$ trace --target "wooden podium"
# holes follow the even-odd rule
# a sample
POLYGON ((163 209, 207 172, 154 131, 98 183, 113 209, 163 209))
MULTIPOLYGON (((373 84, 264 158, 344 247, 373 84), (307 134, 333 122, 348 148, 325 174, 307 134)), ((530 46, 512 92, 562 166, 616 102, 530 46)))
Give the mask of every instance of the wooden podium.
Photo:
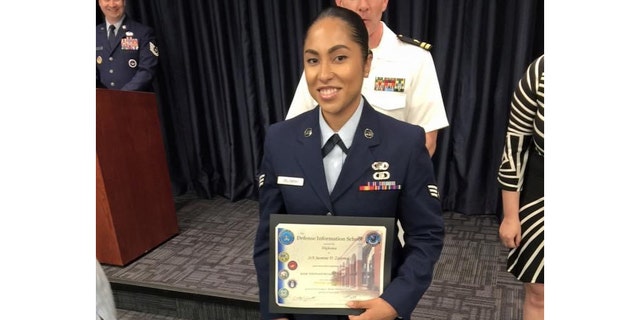
POLYGON ((110 90, 97 88, 96 94, 96 254, 99 262, 113 265, 124 266, 178 233, 177 220, 159 122, 155 93, 110 90))

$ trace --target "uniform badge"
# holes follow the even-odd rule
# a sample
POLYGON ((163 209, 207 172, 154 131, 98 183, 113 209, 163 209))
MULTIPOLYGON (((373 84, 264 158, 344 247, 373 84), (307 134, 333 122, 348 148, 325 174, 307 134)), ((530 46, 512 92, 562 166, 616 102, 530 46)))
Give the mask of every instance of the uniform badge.
POLYGON ((137 38, 133 38, 133 33, 131 32, 126 32, 126 37, 122 39, 121 40, 121 49, 124 50, 138 50, 139 48, 138 40, 137 38))
POLYGON ((379 77, 376 77, 375 80, 374 91, 397 92, 404 92, 405 86, 405 79, 403 78, 379 77))
POLYGON ((373 173, 373 179, 377 181, 382 180, 388 180, 390 177, 390 173, 387 171, 378 171, 373 173))
POLYGON ((389 167, 389 163, 387 162, 381 161, 377 161, 372 163, 372 169, 377 171, 382 170, 387 170, 389 167))
POLYGON ((428 191, 431 196, 437 199, 441 199, 439 197, 438 187, 435 185, 427 185, 428 191))
POLYGON ((310 137, 312 134, 312 129, 310 128, 306 128, 304 132, 304 136, 306 137, 310 137))
POLYGON ((150 42, 150 49, 151 53, 157 57, 159 57, 159 50, 157 46, 152 42, 150 42))
POLYGON ((376 171, 373 174, 373 179, 377 181, 383 180, 387 180, 390 178, 390 174, 388 170, 389 168, 389 163, 387 162, 381 161, 377 161, 373 163, 372 162, 371 168, 376 171))
POLYGON ((128 62, 129 67, 132 68, 136 68, 137 66, 137 61, 134 59, 130 59, 128 62))
POLYGON ((372 130, 368 128, 364 130, 364 134, 365 138, 369 139, 373 138, 374 134, 372 130))
POLYGON ((372 182, 368 182, 366 183, 368 184, 359 186, 359 191, 378 191, 397 190, 401 190, 401 185, 396 183, 396 181, 374 181, 372 182))
POLYGON ((277 184, 280 185, 300 186, 304 186, 304 178, 294 177, 282 176, 278 176, 277 179, 277 184))
POLYGON ((386 170, 388 170, 390 166, 388 162, 384 161, 377 161, 372 163, 371 167, 375 171, 371 177, 376 181, 367 182, 367 184, 359 186, 359 191, 375 191, 396 190, 400 190, 402 185, 396 184, 396 181, 388 181, 391 177, 390 172, 386 170))
POLYGON ((100 56, 98 56, 96 60, 97 64, 101 64, 102 62, 102 57, 100 56))

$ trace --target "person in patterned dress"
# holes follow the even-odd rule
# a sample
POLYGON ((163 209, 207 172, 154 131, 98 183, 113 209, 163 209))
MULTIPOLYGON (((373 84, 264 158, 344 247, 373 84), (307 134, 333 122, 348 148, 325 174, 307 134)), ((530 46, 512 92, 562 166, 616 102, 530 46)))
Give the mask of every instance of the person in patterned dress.
POLYGON ((499 234, 502 244, 510 250, 507 261, 507 270, 524 283, 525 297, 523 312, 525 320, 544 319, 544 54, 532 62, 521 79, 512 97, 509 119, 501 163, 498 174, 498 182, 501 189, 504 217, 499 229, 499 234))

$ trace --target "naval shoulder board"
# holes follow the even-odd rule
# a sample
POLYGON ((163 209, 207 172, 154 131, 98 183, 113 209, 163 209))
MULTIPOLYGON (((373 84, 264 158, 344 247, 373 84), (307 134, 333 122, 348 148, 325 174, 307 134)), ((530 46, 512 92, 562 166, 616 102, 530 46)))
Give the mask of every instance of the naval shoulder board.
POLYGON ((425 50, 430 51, 430 50, 432 47, 432 45, 426 42, 422 42, 416 39, 415 39, 401 35, 397 35, 398 39, 404 42, 412 44, 424 49, 425 50))

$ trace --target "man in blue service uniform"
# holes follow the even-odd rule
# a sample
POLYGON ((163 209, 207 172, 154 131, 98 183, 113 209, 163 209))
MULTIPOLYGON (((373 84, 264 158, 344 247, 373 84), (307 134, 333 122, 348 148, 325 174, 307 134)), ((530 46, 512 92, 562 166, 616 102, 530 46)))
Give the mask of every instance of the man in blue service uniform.
POLYGON ((96 26, 96 86, 111 89, 133 91, 153 91, 152 84, 158 62, 159 52, 155 42, 155 36, 151 28, 126 17, 124 9, 126 4, 126 0, 99 0, 99 5, 105 17, 105 22, 96 26))

